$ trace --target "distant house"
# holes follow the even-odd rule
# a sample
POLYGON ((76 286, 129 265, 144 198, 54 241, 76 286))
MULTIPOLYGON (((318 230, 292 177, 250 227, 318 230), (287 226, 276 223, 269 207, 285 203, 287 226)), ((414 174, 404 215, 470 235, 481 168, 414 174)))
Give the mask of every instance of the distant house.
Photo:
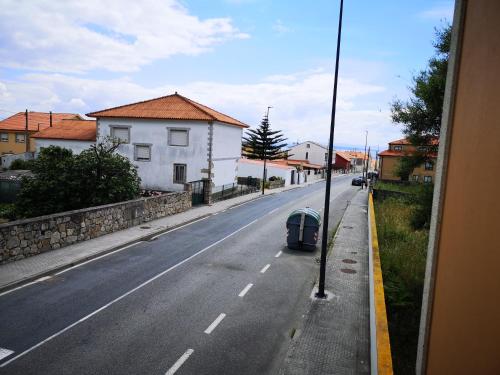
MULTIPOLYGON (((295 145, 291 147, 288 153, 289 155, 289 159, 298 160, 304 160, 309 163, 319 165, 323 167, 326 167, 328 159, 328 148, 315 142, 311 141, 307 141, 295 145)), ((334 157, 331 159, 334 160, 334 157)))
POLYGON ((334 169, 339 170, 345 170, 355 172, 361 172, 366 161, 368 157, 364 152, 352 151, 337 151, 335 158, 334 169))
POLYGON ((430 146, 435 146, 438 144, 438 140, 434 140, 431 145, 427 146, 418 146, 412 145, 408 139, 400 139, 389 143, 389 148, 386 150, 379 153, 380 165, 379 178, 382 180, 397 181, 401 180, 399 176, 397 176, 396 172, 400 159, 406 155, 412 155, 418 152, 425 152, 430 160, 427 161, 422 165, 414 169, 409 177, 411 181, 429 183, 434 182, 435 176, 435 162, 437 158, 437 154, 429 151, 430 146))
POLYGON ((210 180, 213 187, 236 182, 237 161, 241 156, 241 146, 242 132, 248 125, 176 93, 171 95, 94 112, 87 115, 97 119, 97 138, 109 136, 123 141, 117 151, 132 160, 138 168, 138 173, 142 181, 143 188, 169 191, 182 190, 185 183, 204 179, 210 180))
POLYGON ((78 154, 84 150, 87 149, 96 142, 96 120, 65 119, 57 122, 52 126, 33 134, 32 137, 35 141, 35 149, 36 153, 39 153, 41 149, 51 146, 58 146, 72 150, 74 154, 78 154))
POLYGON ((26 117, 26 112, 20 112, 1 121, 0 122, 0 155, 7 154, 21 154, 27 152, 35 152, 35 142, 31 140, 31 136, 37 132, 48 128, 60 121, 64 119, 82 119, 78 114, 66 113, 58 113, 28 112, 26 117))
MULTIPOLYGON (((275 163, 274 161, 266 161, 267 178, 274 177, 272 176, 282 178, 285 182, 285 187, 293 183, 296 183, 297 179, 295 175, 297 173, 295 168, 290 166, 279 163, 275 163)), ((263 166, 264 164, 262 160, 255 160, 251 159, 241 158, 238 162, 238 169, 237 173, 238 177, 249 177, 262 179, 263 171, 263 166)))
POLYGON ((335 170, 339 170, 350 171, 351 169, 351 159, 350 155, 341 151, 337 151, 335 157, 334 168, 335 170))

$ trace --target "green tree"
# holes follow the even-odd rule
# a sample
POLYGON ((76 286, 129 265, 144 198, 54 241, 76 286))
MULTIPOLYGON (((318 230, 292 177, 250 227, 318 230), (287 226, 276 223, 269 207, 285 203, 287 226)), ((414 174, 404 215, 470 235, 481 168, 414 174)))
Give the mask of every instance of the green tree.
MULTIPOLYGON (((391 105, 392 121, 403 126, 403 133, 414 145, 430 145, 433 139, 439 138, 440 132, 442 111, 449 55, 451 36, 451 26, 448 25, 441 29, 436 29, 436 39, 434 43, 435 51, 435 55, 429 60, 427 68, 421 71, 413 77, 413 85, 409 87, 411 95, 407 101, 396 99, 391 105)), ((437 145, 429 148, 429 152, 436 152, 437 145)))
POLYGON ((259 159, 264 161, 263 179, 262 188, 262 193, 264 193, 264 187, 266 180, 266 161, 279 159, 283 157, 283 149, 286 145, 286 139, 283 135, 281 130, 273 131, 270 126, 268 117, 266 114, 263 118, 259 127, 255 129, 250 129, 243 138, 242 151, 244 156, 250 159, 259 159))
POLYGON ((136 198, 140 192, 140 180, 136 169, 128 159, 115 153, 118 144, 106 139, 78 155, 73 155, 71 150, 53 146, 43 149, 33 164, 34 177, 23 178, 21 189, 16 201, 16 213, 18 217, 31 217, 123 201, 136 198))

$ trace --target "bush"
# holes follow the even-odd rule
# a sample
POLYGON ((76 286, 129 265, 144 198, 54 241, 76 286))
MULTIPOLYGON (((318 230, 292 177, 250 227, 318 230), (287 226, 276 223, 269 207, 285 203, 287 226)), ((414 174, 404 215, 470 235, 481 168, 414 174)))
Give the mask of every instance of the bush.
POLYGON ((414 198, 415 208, 412 216, 410 220, 410 223, 413 229, 417 230, 422 229, 429 229, 430 225, 431 215, 432 211, 433 195, 433 190, 434 186, 430 184, 423 184, 420 189, 414 198))
POLYGON ((54 146, 44 148, 34 162, 33 169, 34 177, 23 177, 21 188, 16 201, 16 214, 20 217, 32 217, 117 202, 136 198, 139 194, 140 179, 135 168, 128 159, 114 153, 118 145, 107 142, 98 144, 76 156, 69 150, 54 146))
POLYGON ((29 160, 17 159, 13 161, 10 166, 10 170, 32 170, 34 166, 34 160, 29 160))
POLYGON ((4 204, 0 204, 0 219, 14 220, 16 219, 15 211, 15 207, 14 204, 2 203, 4 204))

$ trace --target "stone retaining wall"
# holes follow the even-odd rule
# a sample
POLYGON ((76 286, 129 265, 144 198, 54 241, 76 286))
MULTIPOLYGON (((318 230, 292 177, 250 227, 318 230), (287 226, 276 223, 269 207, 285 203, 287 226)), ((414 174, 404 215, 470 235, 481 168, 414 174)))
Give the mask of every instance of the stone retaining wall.
POLYGON ((160 218, 188 210, 191 206, 191 192, 178 192, 107 205, 43 216, 0 224, 0 263, 16 260, 84 241, 160 218))

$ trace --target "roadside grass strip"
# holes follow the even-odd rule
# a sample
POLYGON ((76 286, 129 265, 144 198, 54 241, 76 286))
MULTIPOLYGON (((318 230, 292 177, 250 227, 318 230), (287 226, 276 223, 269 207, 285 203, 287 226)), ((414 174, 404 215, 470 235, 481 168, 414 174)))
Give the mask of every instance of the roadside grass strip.
POLYGON ((175 363, 166 373, 165 375, 171 375, 175 374, 178 370, 191 355, 195 351, 192 349, 188 349, 175 363))
POLYGON ((209 334, 217 327, 226 316, 226 314, 222 313, 221 313, 204 332, 204 333, 209 334))

